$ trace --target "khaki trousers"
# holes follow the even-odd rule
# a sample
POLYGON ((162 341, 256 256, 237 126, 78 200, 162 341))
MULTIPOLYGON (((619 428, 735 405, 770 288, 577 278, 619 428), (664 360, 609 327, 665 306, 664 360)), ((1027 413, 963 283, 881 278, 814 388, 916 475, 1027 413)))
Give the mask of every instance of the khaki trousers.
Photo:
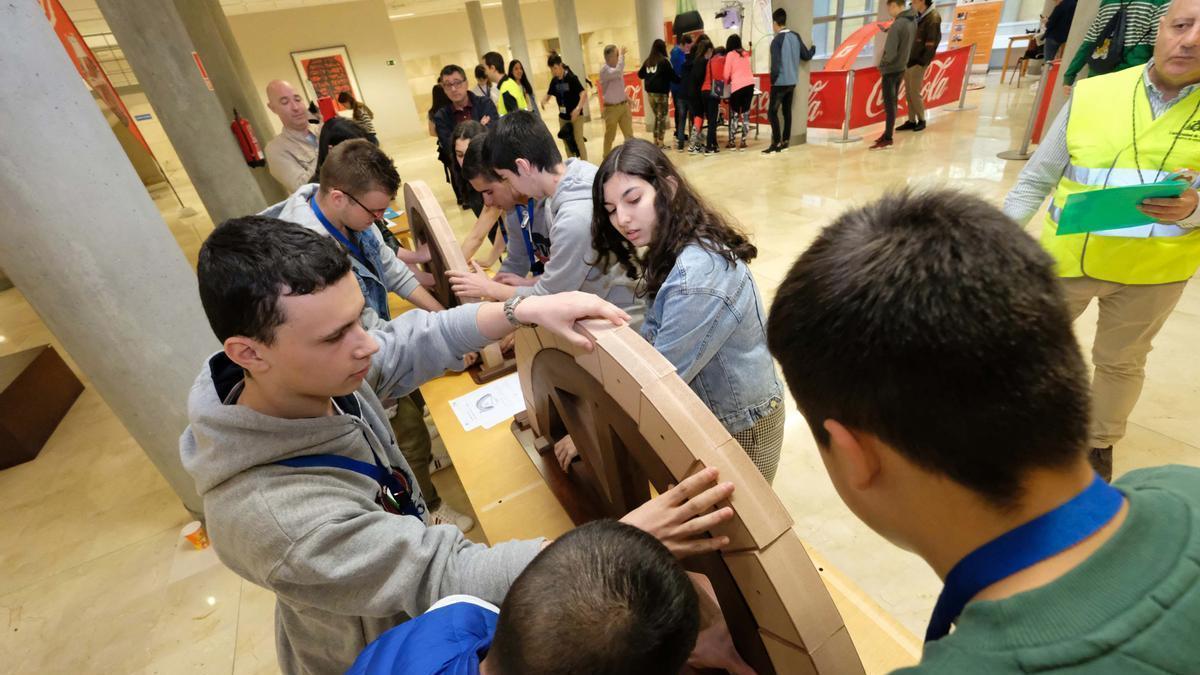
POLYGON ((913 122, 925 119, 925 110, 923 101, 920 92, 926 66, 914 65, 907 68, 904 74, 904 79, 906 90, 906 98, 908 110, 908 120, 913 122))
POLYGON ((607 156, 611 150, 618 126, 623 134, 623 140, 633 139, 632 114, 627 101, 617 104, 605 104, 603 111, 605 130, 603 150, 603 157, 607 156))
MULTIPOLYGON (((584 132, 584 118, 581 114, 581 116, 572 121, 564 120, 560 117, 558 118, 559 128, 560 131, 568 122, 572 123, 573 136, 575 143, 579 150, 579 158, 585 161, 588 159, 584 132)), ((569 151, 564 154, 570 154, 569 151)), ((564 147, 566 147, 565 140, 564 147)))
POLYGON ((1099 299, 1099 313, 1092 353, 1093 364, 1091 446, 1101 448, 1113 445, 1125 435, 1127 420, 1139 397, 1143 386, 1147 357, 1152 348, 1152 342, 1180 299, 1187 282, 1145 286, 1127 285, 1085 278, 1062 278, 1069 310, 1073 320, 1083 313, 1094 297, 1099 299))

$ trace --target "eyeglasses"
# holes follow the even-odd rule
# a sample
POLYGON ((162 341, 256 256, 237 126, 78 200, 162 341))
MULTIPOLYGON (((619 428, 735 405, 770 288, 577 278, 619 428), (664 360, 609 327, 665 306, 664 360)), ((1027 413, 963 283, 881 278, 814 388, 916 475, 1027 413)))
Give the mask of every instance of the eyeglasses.
POLYGON ((380 209, 371 209, 366 206, 350 193, 343 190, 339 190, 370 215, 377 220, 382 220, 387 210, 386 206, 380 209))
POLYGON ((466 80, 462 79, 458 79, 454 80, 447 80, 442 82, 442 87, 447 90, 456 89, 461 87, 466 84, 466 80))

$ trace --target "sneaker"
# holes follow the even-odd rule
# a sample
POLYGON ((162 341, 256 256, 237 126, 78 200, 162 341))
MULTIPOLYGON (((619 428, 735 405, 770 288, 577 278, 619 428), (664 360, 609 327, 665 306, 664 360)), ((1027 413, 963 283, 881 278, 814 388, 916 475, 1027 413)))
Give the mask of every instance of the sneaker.
POLYGON ((467 515, 458 512, 443 501, 443 503, 435 510, 431 510, 428 515, 428 520, 430 525, 439 525, 444 524, 453 525, 465 533, 473 529, 475 525, 474 519, 467 515))
POLYGON ((1107 482, 1111 482, 1112 476, 1112 463, 1113 445, 1102 448, 1091 448, 1088 456, 1089 462, 1099 475, 1107 482))
POLYGON ((926 127, 926 123, 924 120, 920 120, 913 128, 913 132, 918 132, 923 131, 926 127))
POLYGON ((918 123, 910 120, 896 127, 896 131, 903 131, 916 130, 918 123))
POLYGON ((892 146, 894 142, 892 139, 888 138, 881 137, 874 142, 874 144, 868 149, 875 150, 885 149, 892 146))
POLYGON ((784 141, 780 144, 778 152, 785 152, 789 149, 790 141, 784 141))
POLYGON ((735 140, 731 138, 726 145, 726 149, 734 149, 736 146, 736 142, 735 140))
POLYGON ((747 149, 747 143, 745 139, 743 138, 740 142, 737 147, 738 151, 742 151, 746 149, 747 149))
POLYGON ((772 144, 765 149, 760 153, 766 155, 780 152, 779 146, 772 144))

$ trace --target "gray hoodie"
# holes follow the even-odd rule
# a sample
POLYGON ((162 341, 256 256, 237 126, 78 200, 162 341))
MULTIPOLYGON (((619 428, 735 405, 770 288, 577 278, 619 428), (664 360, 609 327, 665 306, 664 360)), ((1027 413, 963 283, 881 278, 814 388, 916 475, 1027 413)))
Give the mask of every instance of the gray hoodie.
POLYGON ((442 312, 409 311, 372 334, 380 344, 367 379, 355 393, 334 400, 342 415, 295 420, 271 417, 235 403, 243 388, 243 372, 220 351, 208 360, 189 393, 189 425, 181 439, 181 457, 203 499, 209 535, 220 560, 243 578, 276 593, 276 648, 283 673, 343 673, 370 640, 450 594, 471 594, 499 605, 516 576, 540 550, 541 541, 508 542, 491 547, 471 543, 453 526, 427 526, 418 517, 389 514, 374 502, 379 488, 373 479, 342 468, 295 468, 274 464, 281 459, 318 454, 339 454, 372 464, 375 455, 406 475, 422 518, 426 508, 410 469, 396 444, 378 397, 401 396, 460 362, 458 355, 480 349, 488 343, 474 324, 479 305, 469 305, 442 312))
MULTIPOLYGON (((595 254, 592 245, 592 223, 593 213, 592 188, 598 166, 572 157, 566 161, 564 173, 554 194, 545 202, 549 220, 550 253, 544 272, 533 286, 517 287, 515 293, 523 295, 543 295, 576 290, 592 293, 627 311, 636 318, 644 311, 643 303, 635 296, 635 282, 624 275, 620 266, 615 264, 606 270, 592 264, 595 254)), ((509 248, 519 245, 510 241, 509 248)))
POLYGON ((878 66, 881 73, 886 74, 902 73, 906 68, 916 30, 917 16, 914 10, 908 8, 898 14, 888 29, 884 46, 878 66))

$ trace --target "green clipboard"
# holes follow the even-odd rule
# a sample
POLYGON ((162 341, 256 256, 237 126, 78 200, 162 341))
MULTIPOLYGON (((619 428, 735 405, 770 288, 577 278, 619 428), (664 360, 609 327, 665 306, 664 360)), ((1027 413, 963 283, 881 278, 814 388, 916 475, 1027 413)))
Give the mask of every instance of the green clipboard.
POLYGON ((1061 235, 1086 233, 1148 224, 1155 221, 1136 208, 1145 199, 1156 198, 1179 197, 1190 183, 1180 180, 1167 180, 1150 184, 1124 186, 1070 194, 1061 214, 1056 234, 1061 235))

